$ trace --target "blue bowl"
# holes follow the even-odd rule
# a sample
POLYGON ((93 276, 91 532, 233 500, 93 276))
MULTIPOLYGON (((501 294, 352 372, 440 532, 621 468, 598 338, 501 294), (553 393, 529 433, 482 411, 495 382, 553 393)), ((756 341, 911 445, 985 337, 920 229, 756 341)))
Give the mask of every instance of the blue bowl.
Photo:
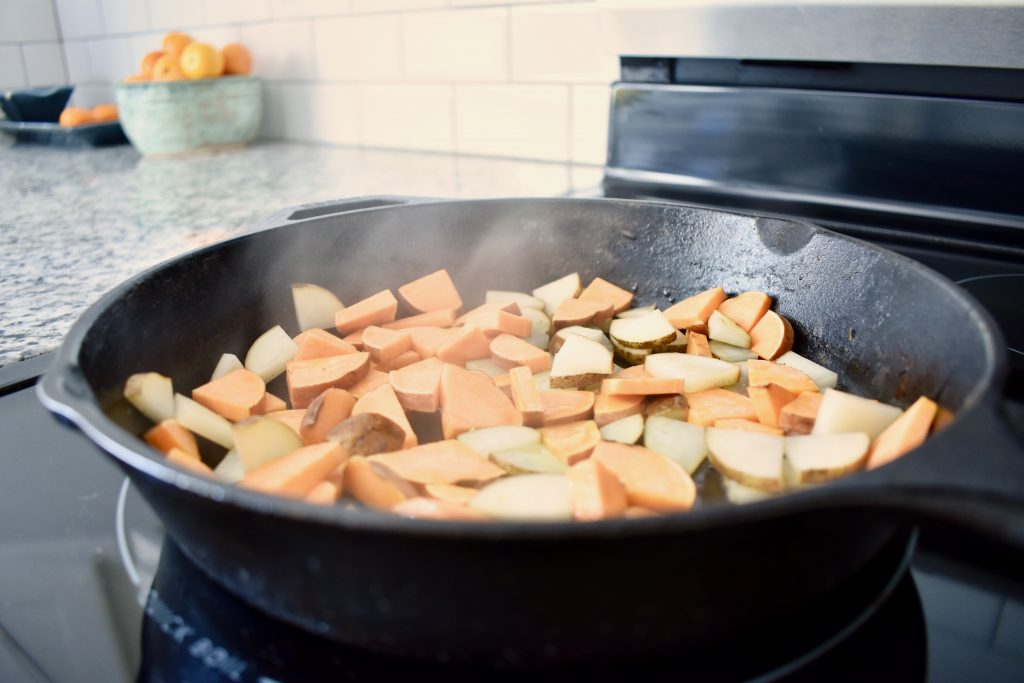
POLYGON ((57 122, 71 95, 73 87, 68 86, 47 87, 5 92, 0 99, 0 107, 9 121, 16 122, 57 122))

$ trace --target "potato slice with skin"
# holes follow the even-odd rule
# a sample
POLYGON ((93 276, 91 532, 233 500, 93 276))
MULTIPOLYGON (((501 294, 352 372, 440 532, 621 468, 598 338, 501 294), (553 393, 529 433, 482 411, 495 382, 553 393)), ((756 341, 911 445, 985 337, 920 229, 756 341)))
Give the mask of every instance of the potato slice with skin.
POLYGON ((736 383, 740 376, 740 369, 729 363, 717 359, 678 353, 665 353, 648 355, 644 365, 645 372, 652 377, 683 379, 685 393, 693 393, 709 389, 726 386, 736 383))
POLYGON ((594 410, 594 419, 598 426, 602 427, 633 415, 642 414, 646 397, 638 395, 631 396, 627 395, 600 394, 595 397, 594 410))
POLYGON ((788 351, 775 359, 776 363, 793 368, 809 376, 817 385, 820 391, 830 388, 836 388, 838 381, 838 375, 827 368, 792 351, 788 351))
POLYGON ((471 508, 491 518, 521 521, 569 521, 572 517, 572 504, 568 481, 565 476, 552 474, 531 474, 506 478, 492 483, 483 488, 470 503, 471 508))
POLYGON ((488 461, 462 442, 453 439, 449 439, 389 453, 384 453, 368 456, 369 462, 382 464, 398 476, 410 482, 421 484, 456 484, 460 482, 486 482, 504 475, 505 471, 488 461))
POLYGON ((728 362, 743 362, 750 359, 756 359, 757 355, 746 348, 742 348, 714 340, 709 340, 709 346, 712 356, 728 362))
POLYGON ((532 327, 531 336, 546 336, 551 334, 554 330, 551 318, 541 309, 525 307, 521 309, 521 316, 531 322, 532 327))
POLYGON ((692 475, 702 463, 707 455, 704 428, 664 416, 653 415, 647 418, 644 428, 643 442, 646 448, 667 457, 681 466, 687 473, 692 475))
POLYGON ((696 498, 696 486, 688 474, 674 461, 658 453, 643 447, 609 442, 602 442, 597 445, 591 457, 612 471, 624 486, 629 504, 665 512, 690 510, 696 498))
POLYGON ((750 330, 751 342, 751 350, 761 358, 767 360, 773 360, 791 350, 794 338, 794 331, 788 320, 773 311, 767 311, 757 324, 750 330))
POLYGON ((170 418, 160 422, 145 433, 143 438, 150 446, 167 454, 172 448, 177 448, 197 458, 200 457, 197 443, 193 434, 182 426, 177 420, 170 418))
POLYGON ((599 277, 595 277, 587 287, 580 293, 578 298, 583 301, 595 301, 607 304, 613 308, 613 312, 617 314, 629 308, 634 298, 633 293, 615 285, 599 277))
POLYGON ((834 389, 828 389, 824 393, 811 434, 830 434, 850 432, 865 432, 871 440, 876 438, 904 412, 896 407, 834 389))
POLYGON ((600 428, 601 435, 604 440, 617 442, 627 444, 634 444, 638 442, 644 431, 644 417, 640 414, 635 414, 604 426, 600 428))
POLYGON ((904 412, 877 437, 872 444, 867 464, 869 469, 874 469, 890 462, 921 445, 927 437, 929 429, 935 418, 938 408, 937 404, 926 397, 922 396, 904 412))
POLYGON ((632 318, 641 316, 651 312, 657 309, 657 308, 654 304, 620 311, 616 316, 618 318, 632 318))
POLYGON ((598 343, 578 335, 572 335, 565 340, 561 349, 552 362, 550 380, 552 388, 586 388, 597 385, 601 379, 611 374, 613 365, 611 352, 598 343))
POLYGON ((269 382, 285 371, 286 365, 295 356, 298 346, 279 325, 271 328, 265 332, 253 342, 246 354, 244 362, 244 367, 262 378, 264 382, 269 382))
POLYGON ((153 422, 158 423, 174 417, 176 412, 175 397, 172 380, 168 377, 155 372, 132 374, 126 382, 124 393, 125 398, 137 409, 153 422))
POLYGON ((779 427, 789 432, 804 434, 811 434, 815 421, 823 399, 823 394, 816 392, 803 392, 782 408, 779 414, 779 427))
POLYGON ((574 272, 533 290, 532 295, 544 302, 546 312, 550 317, 554 312, 563 301, 578 296, 582 289, 579 274, 574 272))
POLYGON ((216 380, 234 370, 243 368, 244 367, 240 359, 234 354, 228 353, 224 353, 220 358, 211 376, 211 381, 216 380))
POLYGON ((387 417, 376 413, 364 413, 346 418, 327 433, 326 440, 337 442, 347 455, 371 455, 384 452, 391 452, 402 448, 406 438, 406 434, 403 428, 387 417))
POLYGON ((451 364, 446 364, 442 371, 440 394, 442 430, 446 439, 451 439, 466 431, 479 428, 503 425, 522 425, 522 418, 510 399, 487 378, 451 364))
POLYGON ((336 313, 334 323, 335 327, 340 334, 346 335, 371 325, 382 325, 394 321, 397 313, 397 301, 390 290, 383 290, 371 296, 341 310, 336 313))
POLYGON ((487 457, 494 452, 508 450, 528 448, 539 445, 541 441, 541 434, 535 429, 523 426, 498 426, 471 430, 458 435, 457 440, 468 446, 482 457, 487 457))
POLYGON ((774 435, 709 427, 706 431, 706 441, 710 460, 714 467, 725 476, 735 480, 742 484, 770 493, 782 491, 784 487, 783 458, 784 448, 784 437, 774 435))
POLYGON ((718 309, 721 313, 737 323, 745 332, 750 332, 770 308, 773 300, 764 292, 756 291, 748 291, 730 298, 719 304, 718 309))
POLYGON ((515 302, 523 312, 525 308, 543 311, 545 307, 544 301, 538 298, 522 292, 497 290, 487 290, 485 297, 485 302, 489 303, 502 302, 515 302))
POLYGON ((246 476, 239 482, 239 486, 266 493, 284 496, 300 498, 304 497, 344 460, 343 455, 337 443, 329 442, 303 447, 266 462, 256 468, 248 470, 246 476))
POLYGON ((411 484, 393 473, 386 467, 378 463, 371 463, 365 456, 353 456, 344 464, 344 491, 351 494, 354 498, 368 507, 381 510, 390 510, 396 505, 407 499, 417 497, 418 493, 411 484))
POLYGON ((584 391, 549 389, 551 390, 541 391, 541 398, 545 406, 544 423, 545 427, 555 426, 586 419, 592 415, 596 396, 592 392, 584 391))
POLYGON ((793 394, 797 394, 807 391, 813 392, 818 390, 818 386, 812 379, 802 372, 794 368, 769 361, 755 359, 747 361, 749 387, 759 387, 774 384, 782 387, 793 394))
POLYGON ((594 449, 601 441, 601 433, 595 422, 591 420, 584 420, 549 427, 545 427, 539 430, 543 444, 557 457, 569 466, 589 457, 594 449))
POLYGON ((250 417, 263 400, 266 393, 265 383, 259 375, 243 368, 235 370, 217 379, 195 388, 192 392, 192 399, 213 411, 232 421, 238 421, 250 417))
POLYGON ((609 318, 613 314, 611 305, 604 302, 592 301, 584 301, 577 299, 567 299, 561 303, 551 316, 552 323, 555 330, 571 326, 584 326, 590 324, 597 324, 609 318))
POLYGON ((299 361, 289 361, 286 370, 286 378, 290 401, 293 408, 304 408, 315 398, 329 388, 348 389, 366 377, 370 370, 370 360, 368 352, 299 361))
POLYGON ((232 450, 227 453, 213 470, 215 476, 220 480, 229 484, 236 484, 244 478, 245 474, 245 470, 236 451, 232 450))
POLYGON ((305 412, 300 428, 300 436, 306 445, 325 442, 328 433, 343 421, 349 417, 354 406, 356 399, 343 389, 329 388, 310 403, 305 412))
POLYGON ((332 292, 323 287, 314 284, 300 283, 291 285, 291 289, 298 328, 302 331, 318 328, 332 328, 334 324, 335 314, 344 308, 343 302, 332 292))
POLYGON ((497 451, 490 455, 490 459, 497 465, 510 474, 516 475, 526 473, 542 473, 557 474, 564 473, 567 465, 542 445, 538 444, 528 447, 497 451))
POLYGON ((229 421, 191 399, 180 394, 174 394, 174 417, 183 427, 228 449, 234 447, 234 439, 232 435, 232 426, 229 421))
POLYGON ((725 300, 727 295, 721 287, 716 287, 704 291, 678 302, 664 312, 667 320, 677 329, 687 329, 697 325, 706 325, 711 314, 725 300))
POLYGON ((631 318, 619 318, 612 321, 609 330, 610 337, 622 347, 629 348, 651 349, 674 341, 676 337, 676 330, 670 323, 662 312, 655 310, 645 315, 631 318))
POLYGON ((787 475, 791 482, 798 485, 820 483, 845 476, 861 469, 867 460, 870 441, 865 433, 844 433, 844 434, 786 436, 784 442, 784 451, 787 464, 787 475))
POLYGON ((391 511, 399 516, 415 519, 449 520, 454 521, 487 521, 487 516, 466 506, 447 501, 431 498, 418 497, 405 500, 392 507, 391 511))
POLYGON ((723 314, 719 309, 711 313, 708 322, 708 338, 717 341, 741 348, 749 348, 751 343, 750 335, 735 321, 723 314))
POLYGON ((779 494, 769 493, 740 483, 723 475, 722 480, 727 500, 732 503, 738 505, 742 505, 754 503, 769 499, 779 494))
POLYGON ((462 305, 462 300, 446 269, 441 269, 406 284, 398 288, 399 295, 405 304, 418 313, 424 313, 444 309, 459 309, 462 305))
POLYGON ((264 416, 250 418, 235 425, 231 429, 234 442, 234 449, 237 453, 244 469, 248 474, 265 463, 304 447, 301 437, 290 428, 275 419, 264 416))
POLYGON ((614 357, 620 360, 623 364, 631 366, 642 366, 648 356, 655 352, 653 349, 634 349, 621 346, 616 340, 612 339, 611 341, 614 351, 614 357))
POLYGON ((613 344, 601 330, 592 327, 576 326, 569 326, 558 330, 551 339, 548 349, 551 353, 557 353, 561 348, 566 338, 571 334, 577 334, 599 343, 610 351, 614 350, 613 344))
POLYGON ((581 521, 587 521, 611 518, 623 515, 628 505, 626 490, 614 473, 598 460, 588 459, 569 468, 566 474, 569 484, 574 518, 581 521))

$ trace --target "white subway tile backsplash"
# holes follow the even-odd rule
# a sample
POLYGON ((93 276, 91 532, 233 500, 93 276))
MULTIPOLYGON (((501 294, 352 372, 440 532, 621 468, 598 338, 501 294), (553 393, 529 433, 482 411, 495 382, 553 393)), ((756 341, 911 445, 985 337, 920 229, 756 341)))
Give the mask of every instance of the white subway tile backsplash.
POLYGON ((308 21, 277 21, 270 23, 248 25, 241 27, 241 41, 249 50, 253 58, 254 72, 264 78, 273 79, 288 79, 313 80, 316 74, 312 37, 312 24, 308 21))
POLYGON ((312 96, 308 104, 313 110, 312 127, 314 140, 343 145, 359 145, 361 138, 361 122, 358 103, 358 87, 346 84, 325 83, 315 85, 312 90, 312 96))
POLYGON ((484 86, 458 85, 456 91, 457 151, 465 153, 563 161, 569 159, 569 90, 567 86, 544 85, 539 86, 511 85, 484 86))
POLYGON ((73 93, 69 103, 74 106, 87 107, 92 107, 98 104, 114 102, 115 98, 113 88, 108 85, 85 85, 76 87, 73 93))
POLYGON ((68 82, 77 85, 88 83, 94 80, 91 59, 89 42, 84 41, 65 41, 64 46, 65 59, 68 69, 68 82))
POLYGON ((22 50, 27 78, 29 86, 43 86, 65 84, 67 80, 62 50, 59 43, 39 43, 22 45, 22 50))
POLYGON ((101 0, 102 15, 106 34, 134 33, 149 30, 149 14, 145 1, 135 0, 101 0))
POLYGON ((457 164, 460 197, 534 196, 566 193, 569 188, 569 172, 566 165, 525 161, 481 159, 469 157, 458 157, 457 164))
POLYGON ((605 86, 577 85, 572 87, 572 138, 571 159, 575 162, 582 163, 605 164, 607 149, 607 134, 609 122, 609 108, 610 88, 605 86))
POLYGON ((17 88, 21 88, 26 86, 26 82, 25 73, 20 50, 17 45, 8 45, 4 46, 0 46, 0 89, 17 88))
POLYGON ((209 24, 224 24, 228 23, 265 21, 271 18, 271 0, 208 0, 205 4, 205 21, 209 24))
POLYGON ((363 144, 368 146, 423 150, 450 151, 454 146, 453 114, 453 91, 450 85, 378 85, 360 87, 360 106, 363 144))
POLYGON ((317 73, 322 80, 389 81, 399 79, 401 72, 400 18, 396 15, 381 15, 377 16, 353 16, 315 21, 314 39, 316 47, 317 73))
POLYGON ((269 83, 266 92, 263 133, 267 137, 306 141, 315 141, 339 144, 359 144, 359 124, 356 88, 345 84, 281 83, 269 83))
POLYGON ((56 0, 56 4, 63 38, 88 37, 97 37, 103 35, 103 24, 99 0, 56 0))
POLYGON ((226 44, 234 42, 240 42, 242 34, 239 26, 217 26, 213 27, 204 27, 191 29, 186 32, 196 41, 207 43, 219 48, 226 44))
POLYGON ((470 81, 502 81, 508 78, 507 9, 481 9, 409 14, 402 14, 405 75, 415 80, 470 81))
POLYGON ((54 40, 58 39, 57 22, 51 2, 36 0, 6 0, 0 3, 0 42, 16 42, 54 40))
POLYGON ((448 6, 448 0, 351 0, 351 7, 353 12, 383 12, 405 10, 415 10, 442 7, 448 6))
POLYGON ((205 19, 203 0, 147 0, 149 4, 150 25, 153 29, 170 30, 180 30, 186 27, 195 26, 203 24, 205 19))
POLYGON ((515 8, 510 11, 512 76, 515 81, 578 82, 610 82, 616 78, 618 70, 618 56, 606 51, 603 39, 600 18, 597 12, 590 5, 515 8))
POLYGON ((302 18, 328 16, 343 14, 349 11, 350 5, 349 0, 272 0, 272 11, 274 18, 302 18))
POLYGON ((98 40, 89 41, 89 52, 91 64, 93 81, 110 83, 122 80, 127 76, 137 71, 137 65, 133 62, 131 42, 129 38, 109 38, 98 40))

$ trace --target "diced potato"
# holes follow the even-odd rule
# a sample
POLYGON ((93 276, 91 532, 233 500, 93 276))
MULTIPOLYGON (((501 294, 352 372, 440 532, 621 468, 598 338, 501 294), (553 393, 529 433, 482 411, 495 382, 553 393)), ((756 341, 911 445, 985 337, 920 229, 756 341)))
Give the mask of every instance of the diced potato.
POLYGON ((183 427, 228 449, 234 448, 234 441, 231 422, 189 398, 179 394, 174 394, 174 417, 183 427))
POLYGON ((545 302, 541 299, 522 292, 513 291, 487 290, 485 298, 486 303, 499 302, 514 302, 519 306, 521 311, 528 308, 543 311, 545 307, 545 302))
POLYGON ((811 378, 818 386, 820 391, 836 387, 838 382, 838 375, 831 370, 792 351, 788 351, 777 358, 775 362, 784 365, 791 367, 802 372, 811 378))
POLYGON ((608 338, 601 330, 595 328, 579 326, 568 326, 557 331, 551 339, 548 350, 554 353, 558 352, 568 335, 575 334, 585 337, 600 344, 610 351, 614 348, 611 341, 608 338))
POLYGON ((456 438, 485 458, 495 452, 528 448, 539 445, 541 441, 541 434, 535 429, 523 426, 497 426, 466 431, 456 438))
POLYGON ((257 338, 250 347, 246 355, 244 364, 245 368, 260 376, 265 382, 269 382, 284 372, 287 362, 293 358, 298 348, 296 344, 280 326, 274 326, 257 338))
POLYGON ((746 348, 743 348, 712 339, 709 342, 709 347, 712 353, 717 358, 729 362, 735 363, 757 358, 757 355, 746 348))
POLYGON ((855 432, 865 432, 871 440, 875 438, 900 416, 902 411, 896 407, 834 389, 826 389, 811 433, 816 435, 855 432))
POLYGON ((235 370, 244 368, 240 359, 234 354, 228 353, 224 353, 220 358, 211 376, 211 381, 215 380, 235 370))
POLYGON ((798 485, 820 483, 850 474, 862 468, 867 460, 870 441, 865 433, 844 433, 840 434, 786 436, 784 446, 787 470, 791 483, 798 485))
POLYGON ((725 343, 737 347, 749 349, 751 342, 750 336, 740 325, 717 310, 711 313, 708 323, 708 339, 725 343))
POLYGON ((711 427, 706 430, 706 441, 710 459, 715 468, 725 476, 747 486, 771 493, 783 490, 784 486, 783 456, 784 450, 784 437, 762 433, 715 428, 711 427))
POLYGON ((555 355, 550 372, 550 385, 556 388, 588 388, 596 385, 605 377, 611 374, 613 364, 611 352, 599 343, 587 338, 574 334, 567 338, 559 352, 555 355))
POLYGON ((671 459, 680 465, 687 473, 692 475, 704 460, 707 454, 705 435, 705 428, 668 417, 654 415, 647 418, 644 430, 644 446, 671 459))
POLYGON ((317 328, 333 328, 335 324, 335 314, 344 308, 342 301, 332 292, 318 285, 301 283, 292 285, 291 288, 296 314, 297 323, 300 331, 317 328))
POLYGON ((492 452, 490 458, 497 465, 511 474, 534 473, 560 474, 565 472, 567 467, 565 463, 553 455, 547 448, 540 444, 535 445, 492 452))
POLYGON ((565 476, 558 474, 531 474, 501 479, 485 486, 471 501, 470 508, 496 519, 523 521, 569 521, 572 517, 572 503, 568 481, 565 476))
POLYGON ((533 290, 532 295, 544 302, 545 311, 549 316, 553 315, 558 306, 567 299, 575 297, 583 290, 579 274, 574 272, 533 290))
POLYGON ((155 372, 132 374, 126 382, 124 393, 125 398, 137 409, 155 423, 174 417, 175 413, 175 402, 172 379, 155 372))
POLYGON ((655 305, 644 306, 628 309, 621 312, 616 315, 617 318, 631 318, 640 317, 657 309, 655 305))
POLYGON ((525 307, 527 308, 521 308, 521 316, 531 322, 532 326, 531 337, 547 336, 551 334, 553 330, 552 320, 542 309, 525 307))
POLYGON ((254 417, 240 422, 232 427, 234 446, 246 474, 268 462, 303 447, 303 442, 299 435, 279 421, 269 417, 254 417))
POLYGON ((245 475, 245 470, 236 450, 230 450, 224 457, 213 471, 217 478, 226 483, 231 484, 237 483, 243 479, 245 475))
POLYGON ((604 440, 628 444, 635 444, 640 438, 644 431, 644 417, 640 414, 635 414, 605 425, 599 429, 604 440))
POLYGON ((659 310, 654 310, 644 315, 631 318, 619 318, 612 321, 609 330, 609 334, 618 345, 627 348, 651 349, 668 343, 676 339, 677 331, 659 310))
POLYGON ((740 376, 740 369, 734 365, 718 359, 679 353, 658 353, 649 355, 644 364, 645 372, 653 377, 684 379, 684 393, 693 393, 713 388, 729 386, 736 383, 740 376))
POLYGON ((772 498, 775 494, 769 493, 740 483, 727 477, 722 477, 726 497, 731 503, 739 505, 754 503, 772 498))

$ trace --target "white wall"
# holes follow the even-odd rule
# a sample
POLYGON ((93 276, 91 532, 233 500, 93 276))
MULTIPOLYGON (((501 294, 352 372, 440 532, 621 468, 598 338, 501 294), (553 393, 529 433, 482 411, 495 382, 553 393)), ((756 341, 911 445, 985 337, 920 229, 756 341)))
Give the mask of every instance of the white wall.
POLYGON ((0 91, 17 88, 63 84, 67 79, 63 53, 61 49, 57 18, 51 0, 0 0, 0 91))

